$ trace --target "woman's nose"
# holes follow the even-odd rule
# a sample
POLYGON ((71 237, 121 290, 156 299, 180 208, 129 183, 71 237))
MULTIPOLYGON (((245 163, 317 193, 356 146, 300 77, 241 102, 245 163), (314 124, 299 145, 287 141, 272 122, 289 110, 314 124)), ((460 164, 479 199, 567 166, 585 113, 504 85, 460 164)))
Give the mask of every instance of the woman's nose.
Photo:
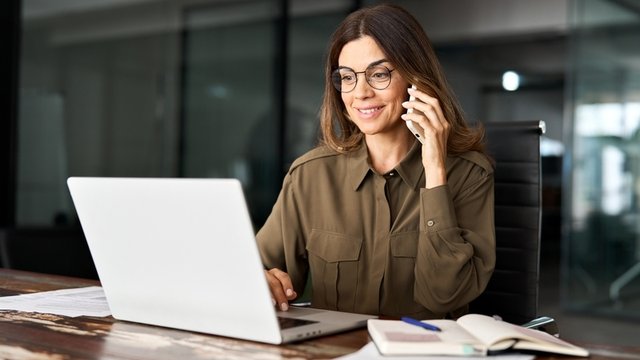
POLYGON ((369 84, 366 80, 365 74, 358 74, 356 75, 361 76, 356 83, 356 85, 353 91, 355 98, 360 99, 366 98, 370 97, 374 95, 374 90, 369 84))

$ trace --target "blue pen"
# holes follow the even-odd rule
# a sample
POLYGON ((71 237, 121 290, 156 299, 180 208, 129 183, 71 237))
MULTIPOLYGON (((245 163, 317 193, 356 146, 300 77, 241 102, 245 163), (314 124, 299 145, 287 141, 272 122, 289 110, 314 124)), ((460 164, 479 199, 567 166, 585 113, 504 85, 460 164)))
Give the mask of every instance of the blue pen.
POLYGON ((402 317, 401 320, 406 323, 421 327, 427 330, 433 331, 437 331, 438 332, 442 330, 439 327, 423 322, 413 318, 407 317, 402 317))

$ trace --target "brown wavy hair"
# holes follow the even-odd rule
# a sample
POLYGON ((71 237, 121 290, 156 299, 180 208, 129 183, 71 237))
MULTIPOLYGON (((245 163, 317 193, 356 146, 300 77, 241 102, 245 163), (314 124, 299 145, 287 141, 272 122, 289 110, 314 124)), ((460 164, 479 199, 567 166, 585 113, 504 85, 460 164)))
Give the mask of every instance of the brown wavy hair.
POLYGON ((364 136, 355 124, 349 119, 339 91, 334 88, 331 82, 331 72, 338 67, 338 59, 344 45, 365 36, 372 36, 385 55, 387 60, 395 66, 395 72, 411 83, 416 85, 418 89, 438 99, 444 115, 451 125, 447 145, 449 154, 454 155, 472 150, 484 152, 484 130, 480 123, 476 128, 472 128, 466 123, 461 107, 446 80, 443 71, 430 41, 419 22, 406 10, 398 6, 390 4, 383 4, 357 10, 346 17, 331 36, 325 66, 325 85, 323 102, 320 110, 321 142, 334 150, 342 153, 351 151, 359 146, 364 136))

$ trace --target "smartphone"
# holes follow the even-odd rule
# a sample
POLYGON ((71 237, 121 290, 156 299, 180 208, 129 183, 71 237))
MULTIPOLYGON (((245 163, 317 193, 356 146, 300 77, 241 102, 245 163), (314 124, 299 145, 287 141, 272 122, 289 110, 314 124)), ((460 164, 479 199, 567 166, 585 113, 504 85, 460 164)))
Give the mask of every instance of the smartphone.
MULTIPOLYGON (((424 144, 423 136, 421 132, 419 130, 420 126, 416 124, 412 121, 406 121, 406 125, 416 138, 423 144, 424 144)), ((407 109, 407 114, 413 113, 413 109, 407 109)), ((409 101, 414 101, 415 97, 414 96, 410 96, 409 101)), ((415 90, 417 88, 414 84, 410 87, 415 90)))

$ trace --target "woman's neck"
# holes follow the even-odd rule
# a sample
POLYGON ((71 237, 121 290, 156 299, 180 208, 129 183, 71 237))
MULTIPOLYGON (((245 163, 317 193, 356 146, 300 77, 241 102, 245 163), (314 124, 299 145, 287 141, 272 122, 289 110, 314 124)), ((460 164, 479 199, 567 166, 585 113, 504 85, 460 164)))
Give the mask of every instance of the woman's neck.
POLYGON ((405 157, 411 148, 414 142, 413 138, 409 132, 407 132, 407 136, 400 136, 391 138, 382 136, 366 136, 366 143, 371 164, 371 165, 376 172, 380 174, 385 174, 396 167, 405 157))

